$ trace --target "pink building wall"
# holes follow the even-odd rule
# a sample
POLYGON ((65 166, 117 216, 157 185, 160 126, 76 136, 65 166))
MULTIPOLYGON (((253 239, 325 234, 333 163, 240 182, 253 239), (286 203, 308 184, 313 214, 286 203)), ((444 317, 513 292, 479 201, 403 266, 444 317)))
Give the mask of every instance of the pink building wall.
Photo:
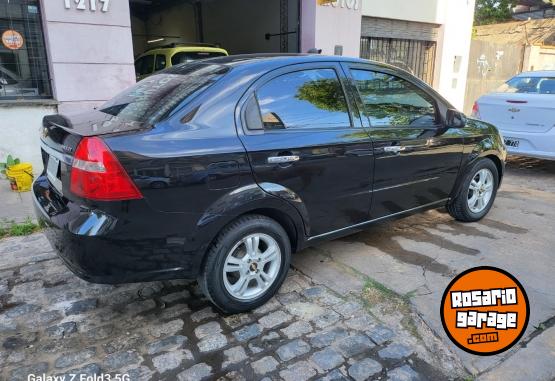
POLYGON ((107 12, 102 12, 102 2, 96 1, 97 7, 96 11, 89 10, 90 2, 85 0, 87 10, 76 9, 75 1, 70 1, 71 7, 67 10, 64 0, 49 0, 41 2, 46 45, 48 54, 54 97, 59 103, 59 112, 64 113, 78 112, 98 106, 135 82, 129 2, 120 0, 111 0, 107 12))

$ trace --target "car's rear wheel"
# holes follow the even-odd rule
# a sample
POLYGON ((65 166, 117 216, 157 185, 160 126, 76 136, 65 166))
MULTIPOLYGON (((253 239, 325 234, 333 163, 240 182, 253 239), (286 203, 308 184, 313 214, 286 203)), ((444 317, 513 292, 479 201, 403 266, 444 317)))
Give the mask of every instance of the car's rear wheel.
POLYGON ((248 215, 240 218, 224 228, 209 248, 199 279, 199 283, 206 296, 221 310, 228 313, 236 313, 248 311, 263 305, 272 297, 282 284, 287 274, 290 264, 291 250, 289 238, 282 226, 272 219, 258 215, 248 215))
POLYGON ((497 167, 494 162, 486 157, 477 161, 467 172, 459 190, 458 195, 452 202, 448 204, 447 209, 451 215, 456 219, 463 222, 473 222, 478 221, 484 217, 488 213, 492 206, 496 196, 499 182, 499 175, 497 167))

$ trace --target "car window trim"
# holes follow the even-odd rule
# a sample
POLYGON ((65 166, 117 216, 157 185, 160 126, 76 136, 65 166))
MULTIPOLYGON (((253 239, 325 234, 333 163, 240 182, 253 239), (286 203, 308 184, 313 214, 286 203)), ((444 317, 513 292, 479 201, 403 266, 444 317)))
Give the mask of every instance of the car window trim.
POLYGON ((326 61, 324 62, 318 62, 288 65, 277 68, 267 73, 257 80, 247 91, 242 102, 240 114, 244 132, 247 134, 276 133, 293 132, 327 131, 336 130, 348 130, 360 128, 356 126, 354 121, 355 115, 352 108, 352 101, 347 91, 345 80, 348 79, 342 69, 338 61, 326 61), (272 129, 249 129, 245 117, 246 106, 251 95, 255 95, 258 104, 257 91, 266 84, 274 79, 284 75, 301 71, 327 69, 334 70, 343 91, 347 105, 350 126, 341 127, 328 127, 306 128, 289 128, 270 130, 272 129))
MULTIPOLYGON (((346 69, 348 72, 348 78, 352 83, 362 107, 366 107, 362 98, 360 91, 354 81, 351 70, 361 70, 390 75, 399 78, 408 82, 428 95, 433 103, 435 114, 435 124, 428 126, 392 125, 378 126, 374 126, 371 120, 367 116, 369 128, 373 129, 417 129, 436 130, 444 128, 444 122, 440 110, 439 103, 436 98, 429 93, 427 88, 422 86, 421 84, 410 79, 407 76, 387 68, 374 66, 370 64, 346 63, 346 69)), ((362 113, 361 118, 364 118, 362 113)))

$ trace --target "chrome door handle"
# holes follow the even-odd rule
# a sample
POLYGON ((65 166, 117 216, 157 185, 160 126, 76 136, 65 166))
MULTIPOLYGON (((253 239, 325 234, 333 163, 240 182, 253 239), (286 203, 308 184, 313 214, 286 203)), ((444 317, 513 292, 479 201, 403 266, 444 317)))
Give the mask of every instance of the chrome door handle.
POLYGON ((402 146, 386 146, 388 147, 384 147, 384 152, 395 153, 399 153, 406 150, 406 147, 402 146))
POLYGON ((300 157, 295 155, 292 155, 288 156, 282 156, 268 157, 267 162, 270 164, 278 164, 295 162, 300 160, 300 157))

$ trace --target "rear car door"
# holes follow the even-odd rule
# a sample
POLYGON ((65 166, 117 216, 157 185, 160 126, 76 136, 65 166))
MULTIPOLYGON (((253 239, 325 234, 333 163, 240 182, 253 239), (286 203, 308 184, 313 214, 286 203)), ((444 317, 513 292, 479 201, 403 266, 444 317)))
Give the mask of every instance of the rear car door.
POLYGON ((313 237, 324 234, 368 220, 371 198, 371 189, 373 170, 373 148, 367 132, 363 129, 359 113, 351 105, 352 91, 344 86, 345 75, 338 63, 319 63, 289 66, 275 71, 259 80, 245 96, 243 127, 239 129, 240 138, 247 150, 256 181, 265 190, 276 195, 288 195, 305 219, 308 235, 313 237))
POLYGON ((437 100, 428 92, 423 84, 396 71, 370 65, 356 64, 348 65, 348 71, 359 94, 364 114, 370 126, 369 132, 374 144, 375 167, 374 171, 373 202, 371 213, 371 219, 378 218, 429 205, 446 200, 452 191, 460 166, 464 146, 462 135, 455 129, 445 129, 437 100))

